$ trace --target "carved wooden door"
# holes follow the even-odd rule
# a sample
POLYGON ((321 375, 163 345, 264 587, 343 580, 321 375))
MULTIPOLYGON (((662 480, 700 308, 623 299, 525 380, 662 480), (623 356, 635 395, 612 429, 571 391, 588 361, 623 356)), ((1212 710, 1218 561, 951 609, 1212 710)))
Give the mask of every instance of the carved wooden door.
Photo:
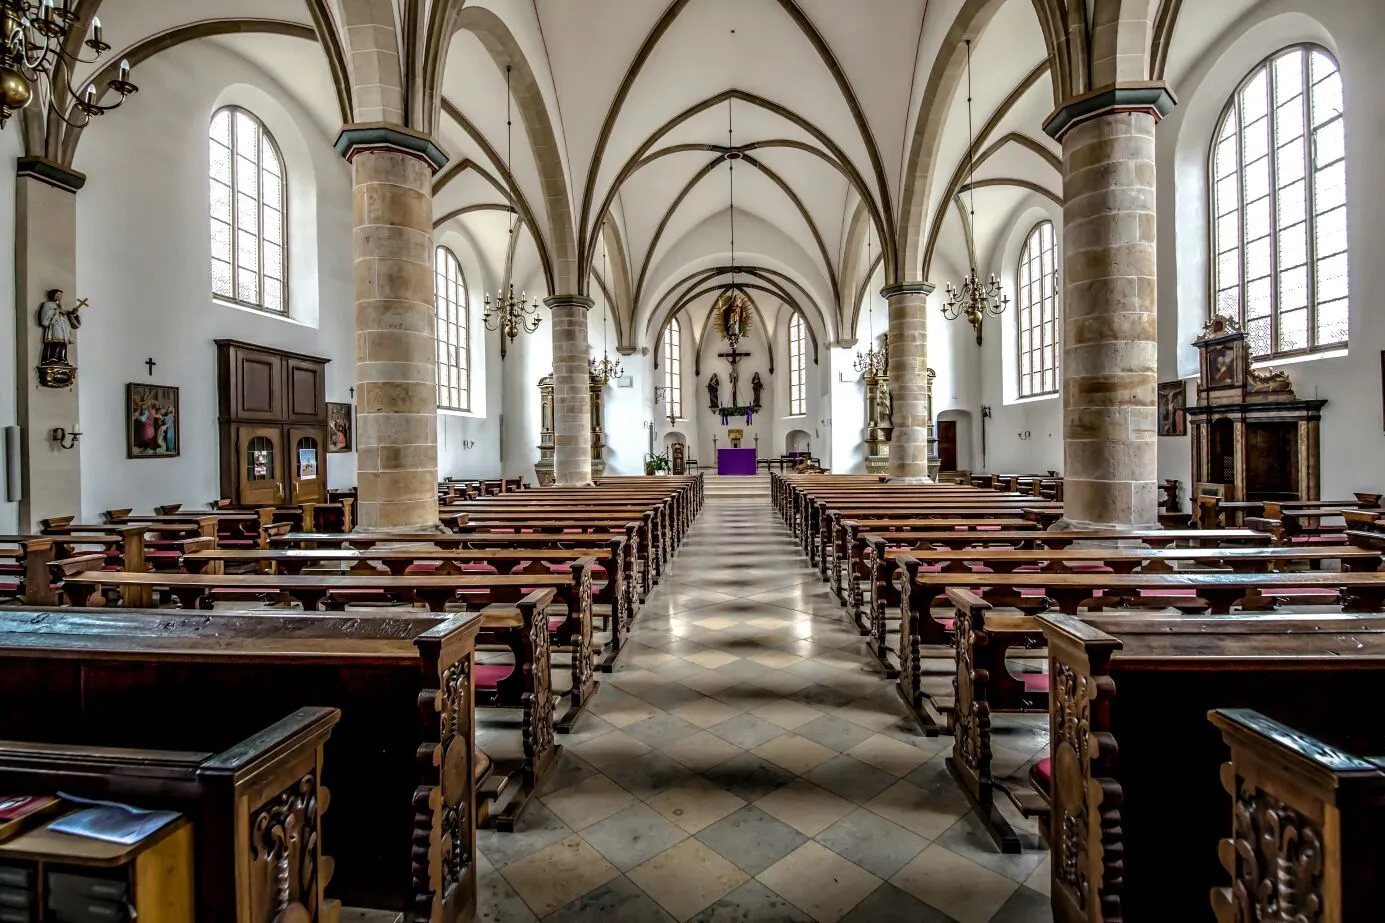
POLYGON ((268 426, 240 425, 236 429, 238 494, 240 503, 247 506, 279 505, 285 502, 284 489, 286 460, 284 451, 282 426, 268 426))
POLYGON ((940 463, 940 471, 957 471, 957 426, 954 420, 937 421, 938 452, 940 463))
POLYGON ((288 427, 288 443, 292 448, 290 463, 291 502, 295 504, 324 502, 326 498, 325 477, 325 440, 321 428, 288 427))

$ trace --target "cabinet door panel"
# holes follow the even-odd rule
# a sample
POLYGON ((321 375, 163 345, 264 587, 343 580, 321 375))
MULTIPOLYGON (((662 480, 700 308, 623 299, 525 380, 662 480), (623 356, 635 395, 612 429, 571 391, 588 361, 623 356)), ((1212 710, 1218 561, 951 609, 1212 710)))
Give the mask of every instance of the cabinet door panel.
POLYGON ((283 410, 281 387, 283 360, 277 357, 237 351, 235 358, 235 403, 232 410, 233 416, 243 419, 273 421, 281 418, 283 410))
POLYGON ((290 358, 286 363, 286 394, 288 404, 286 418, 289 422, 326 422, 324 365, 290 358))
MULTIPOLYGON (((326 498, 325 479, 325 459, 326 432, 318 428, 288 427, 288 444, 292 450, 290 481, 290 502, 295 504, 323 502, 326 498)), ((305 524, 304 529, 310 531, 309 525, 305 524)))
POLYGON ((237 426, 236 430, 238 501, 241 506, 277 505, 285 502, 286 465, 290 463, 284 452, 284 430, 278 426, 237 426))

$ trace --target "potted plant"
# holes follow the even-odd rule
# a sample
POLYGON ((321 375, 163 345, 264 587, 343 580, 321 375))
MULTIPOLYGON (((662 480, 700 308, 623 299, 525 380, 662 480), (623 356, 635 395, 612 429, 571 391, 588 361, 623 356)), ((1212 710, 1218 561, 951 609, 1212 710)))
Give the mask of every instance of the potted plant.
POLYGON ((652 475, 660 475, 665 476, 670 473, 671 465, 668 455, 666 454, 650 454, 646 456, 645 463, 645 473, 647 476, 652 475))

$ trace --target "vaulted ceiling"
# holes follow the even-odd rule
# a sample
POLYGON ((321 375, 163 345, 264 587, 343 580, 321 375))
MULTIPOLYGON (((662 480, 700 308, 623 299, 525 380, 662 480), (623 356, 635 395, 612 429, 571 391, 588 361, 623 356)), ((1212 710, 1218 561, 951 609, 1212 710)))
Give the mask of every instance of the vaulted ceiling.
MULTIPOLYGON (((431 0, 106 0, 99 9, 115 55, 148 56, 181 41, 216 41, 268 72, 317 118, 329 138, 354 113, 350 85, 364 83, 345 24, 366 15, 394 23, 403 49, 430 47, 441 60, 436 138, 452 159, 435 181, 435 212, 440 230, 455 230, 473 246, 486 289, 510 279, 558 294, 571 284, 613 304, 622 346, 648 344, 675 306, 697 303, 694 292, 730 280, 733 170, 736 265, 761 289, 756 298, 780 300, 802 310, 823 342, 853 341, 868 265, 885 257, 886 277, 941 282, 969 260, 959 195, 975 186, 977 257, 984 261, 1018 215, 1038 201, 1061 201, 1059 148, 1040 130, 1056 96, 1044 24, 1066 0, 431 0), (960 65, 963 39, 972 39, 975 183, 968 184, 967 85, 960 65), (505 203, 512 188, 521 222, 517 245, 511 246, 505 203), (513 127, 507 146, 507 66, 513 127), (435 26, 446 34, 410 41, 435 26)), ((1146 5, 1166 62, 1158 75, 1174 84, 1197 53, 1259 0, 1085 0, 1089 4, 1146 5)), ((426 80, 427 61, 405 62, 406 80, 426 80)), ((76 145, 72 134, 47 146, 76 145)))

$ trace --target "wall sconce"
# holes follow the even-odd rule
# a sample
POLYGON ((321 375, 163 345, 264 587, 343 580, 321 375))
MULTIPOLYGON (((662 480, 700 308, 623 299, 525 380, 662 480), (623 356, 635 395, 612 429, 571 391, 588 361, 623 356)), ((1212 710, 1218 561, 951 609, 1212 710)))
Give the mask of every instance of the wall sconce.
POLYGON ((1027 430, 1016 434, 1019 440, 1024 441, 1030 439, 1032 435, 1031 431, 1027 430))
POLYGON ((57 444, 61 449, 68 450, 75 448, 80 438, 83 434, 79 431, 75 430, 70 433, 60 426, 52 430, 51 435, 51 441, 57 444))
POLYGON ((463 440, 463 446, 464 450, 471 450, 476 446, 476 442, 471 440, 463 440))

